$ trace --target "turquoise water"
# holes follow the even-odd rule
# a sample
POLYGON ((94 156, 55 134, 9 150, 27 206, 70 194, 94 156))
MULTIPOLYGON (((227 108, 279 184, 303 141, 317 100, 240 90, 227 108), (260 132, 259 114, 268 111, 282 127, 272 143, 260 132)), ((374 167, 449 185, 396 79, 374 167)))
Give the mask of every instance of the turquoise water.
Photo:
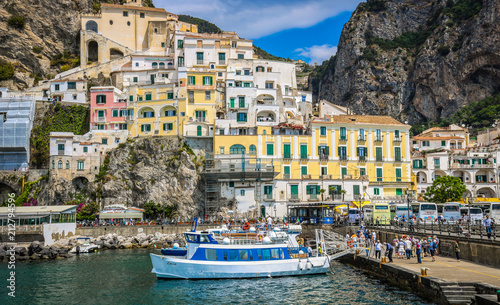
POLYGON ((158 280, 151 272, 152 267, 149 256, 151 250, 141 249, 131 250, 110 250, 88 255, 82 255, 55 261, 16 262, 16 299, 7 296, 6 282, 8 270, 6 264, 0 264, 1 288, 0 304, 190 304, 255 304, 259 303, 273 304, 429 304, 418 297, 407 292, 395 289, 377 279, 373 278, 358 270, 333 262, 335 274, 296 277, 232 280, 202 280, 198 281, 176 280, 158 280))

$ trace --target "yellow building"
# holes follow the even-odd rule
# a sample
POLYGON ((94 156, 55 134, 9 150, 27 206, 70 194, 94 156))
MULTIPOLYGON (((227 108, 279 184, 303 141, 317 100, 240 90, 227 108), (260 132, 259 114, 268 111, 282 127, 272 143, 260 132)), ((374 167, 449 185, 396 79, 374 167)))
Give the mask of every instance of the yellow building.
POLYGON ((216 91, 215 93, 216 76, 216 72, 208 72, 203 70, 199 71, 188 71, 186 81, 187 100, 186 111, 186 115, 188 118, 185 128, 184 136, 193 137, 211 137, 213 133, 213 127, 216 116, 216 91))
MULTIPOLYGON (((232 156, 241 159, 230 166, 237 170, 238 162, 254 170, 259 169, 251 165, 261 163, 269 167, 276 173, 274 180, 266 181, 247 181, 243 179, 219 182, 220 198, 233 198, 246 207, 252 206, 262 214, 282 216, 287 214, 287 203, 333 202, 352 201, 364 198, 373 202, 393 201, 403 198, 406 188, 411 187, 411 170, 409 144, 409 126, 401 123, 390 117, 384 116, 368 116, 340 115, 328 116, 324 119, 313 118, 308 127, 299 125, 282 124, 274 127, 258 127, 254 135, 214 135, 214 160, 222 160, 232 156)), ((214 163, 224 168, 223 161, 214 163)))

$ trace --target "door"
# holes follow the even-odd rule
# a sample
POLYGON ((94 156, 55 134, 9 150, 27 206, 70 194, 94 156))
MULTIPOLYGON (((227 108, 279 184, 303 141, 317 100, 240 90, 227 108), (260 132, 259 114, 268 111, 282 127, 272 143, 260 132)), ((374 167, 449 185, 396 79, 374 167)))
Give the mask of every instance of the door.
POLYGON ((291 158, 291 148, 290 144, 284 144, 284 158, 291 158))
POLYGON ((197 126, 197 136, 202 136, 202 127, 201 126, 197 126))
POLYGON ((266 217, 266 209, 264 205, 262 205, 261 208, 261 215, 262 217, 266 217))
POLYGON ((151 74, 150 76, 151 84, 155 84, 155 79, 156 75, 155 74, 151 74))

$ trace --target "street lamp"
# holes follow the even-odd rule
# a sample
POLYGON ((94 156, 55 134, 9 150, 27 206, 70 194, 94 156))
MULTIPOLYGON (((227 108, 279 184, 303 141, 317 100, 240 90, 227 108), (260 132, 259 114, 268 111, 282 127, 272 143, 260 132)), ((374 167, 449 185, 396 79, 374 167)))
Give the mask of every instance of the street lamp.
POLYGON ((407 218, 408 216, 407 220, 409 223, 410 219, 410 202, 413 196, 413 192, 415 191, 409 189, 408 187, 406 191, 407 195, 407 218))

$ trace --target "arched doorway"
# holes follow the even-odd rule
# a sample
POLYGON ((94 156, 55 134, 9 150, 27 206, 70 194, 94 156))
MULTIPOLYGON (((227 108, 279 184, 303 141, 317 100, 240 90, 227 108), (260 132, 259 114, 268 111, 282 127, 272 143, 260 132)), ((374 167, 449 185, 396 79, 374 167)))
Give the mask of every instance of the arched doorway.
POLYGON ((121 51, 117 49, 112 49, 114 48, 110 49, 110 58, 111 60, 120 58, 124 56, 124 53, 121 51))
POLYGON ((91 20, 87 22, 85 28, 88 31, 93 31, 97 33, 98 33, 98 26, 96 22, 92 20, 91 20))
POLYGON ((9 198, 9 194, 16 194, 15 190, 13 188, 6 184, 2 183, 0 183, 0 205, 6 203, 7 199, 9 198))
POLYGON ((260 214, 261 212, 261 217, 266 217, 266 207, 263 205, 261 205, 261 209, 260 214))
POLYGON ((85 188, 86 188, 87 182, 88 184, 88 179, 84 177, 77 177, 72 180, 72 184, 74 188, 77 192, 79 192, 85 188))
POLYGON ((88 44, 88 61, 91 62, 97 62, 99 61, 99 57, 98 44, 96 41, 90 41, 88 44))

